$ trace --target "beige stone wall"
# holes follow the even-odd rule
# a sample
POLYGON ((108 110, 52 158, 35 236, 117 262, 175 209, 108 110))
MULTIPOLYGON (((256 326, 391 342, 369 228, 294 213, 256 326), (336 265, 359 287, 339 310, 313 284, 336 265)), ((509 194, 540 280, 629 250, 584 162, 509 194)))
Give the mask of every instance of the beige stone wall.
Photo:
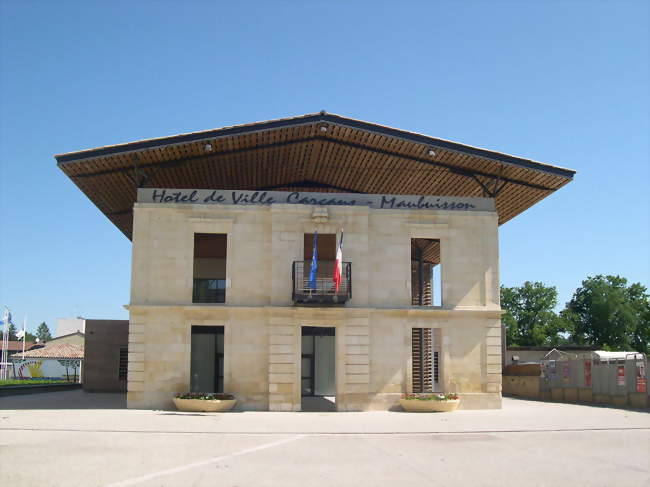
POLYGON ((313 220, 314 207, 298 205, 274 205, 270 207, 246 207, 136 204, 134 215, 128 398, 129 407, 170 408, 172 394, 189 389, 191 325, 216 325, 225 327, 225 360, 224 389, 237 395, 243 409, 300 410, 300 326, 332 326, 336 328, 336 367, 337 409, 342 410, 382 409, 395 407, 400 394, 411 390, 411 327, 428 327, 441 329, 442 383, 444 390, 461 393, 464 407, 500 407, 501 367, 497 216, 493 213, 471 213, 432 211, 378 210, 353 207, 327 207, 327 222, 313 220), (303 235, 317 228, 320 233, 337 233, 344 227, 344 260, 352 262, 352 299, 343 307, 317 308, 292 306, 292 262, 303 259, 303 235), (192 304, 193 233, 228 233, 226 272, 226 304, 192 304), (410 238, 432 238, 441 239, 442 273, 442 308, 411 307, 410 238))

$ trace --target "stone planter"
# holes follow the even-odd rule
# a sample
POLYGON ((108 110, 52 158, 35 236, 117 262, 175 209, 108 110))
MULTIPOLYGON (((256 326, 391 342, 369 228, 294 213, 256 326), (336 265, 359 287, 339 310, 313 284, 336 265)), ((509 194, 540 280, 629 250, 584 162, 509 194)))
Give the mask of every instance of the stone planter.
POLYGON ((209 400, 197 399, 187 399, 173 398, 173 401, 176 407, 179 411, 194 412, 223 412, 230 411, 236 404, 236 399, 213 399, 209 400))
POLYGON ((436 400, 414 400, 400 399, 400 404, 405 412, 450 412, 456 410, 460 402, 460 399, 452 400, 444 400, 440 401, 436 400))

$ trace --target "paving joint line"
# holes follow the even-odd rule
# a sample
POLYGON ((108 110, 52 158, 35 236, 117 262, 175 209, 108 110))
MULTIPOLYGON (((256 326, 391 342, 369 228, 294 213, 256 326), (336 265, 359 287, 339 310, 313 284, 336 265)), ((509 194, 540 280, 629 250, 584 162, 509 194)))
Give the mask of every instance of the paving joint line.
POLYGON ((284 431, 278 432, 264 431, 256 432, 246 431, 242 432, 222 431, 175 431, 153 430, 118 430, 96 429, 72 429, 50 428, 9 428, 0 428, 0 431, 22 431, 45 432, 78 433, 126 433, 135 434, 139 433, 146 434, 180 434, 248 436, 268 436, 309 435, 332 436, 359 435, 401 435, 405 436, 420 435, 480 434, 519 433, 547 433, 582 432, 631 431, 650 430, 650 427, 622 427, 600 428, 578 428, 556 429, 516 429, 494 430, 471 430, 449 431, 415 431, 411 432, 397 431, 392 432, 388 431, 381 432, 345 431, 338 432, 324 431, 284 431))

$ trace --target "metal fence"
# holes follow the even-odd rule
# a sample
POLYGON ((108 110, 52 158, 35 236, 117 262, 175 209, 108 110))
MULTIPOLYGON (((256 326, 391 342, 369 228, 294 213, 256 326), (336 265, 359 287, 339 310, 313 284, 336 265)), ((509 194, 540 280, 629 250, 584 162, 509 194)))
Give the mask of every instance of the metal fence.
POLYGON ((571 354, 554 350, 540 362, 540 393, 557 400, 577 400, 593 402, 617 402, 633 405, 650 403, 650 399, 645 398, 648 394, 647 380, 648 360, 644 353, 630 353, 623 356, 604 356, 594 352, 579 354, 571 354))

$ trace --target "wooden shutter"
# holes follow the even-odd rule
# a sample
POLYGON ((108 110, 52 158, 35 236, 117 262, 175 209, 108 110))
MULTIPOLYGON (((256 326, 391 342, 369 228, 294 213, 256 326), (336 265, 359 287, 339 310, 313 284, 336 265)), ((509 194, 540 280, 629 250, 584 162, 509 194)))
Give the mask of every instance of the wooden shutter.
POLYGON ((429 328, 414 328, 412 331, 412 361, 413 393, 433 392, 433 377, 432 330, 429 328))
MULTIPOLYGON (((432 295, 432 267, 430 263, 423 263, 423 287, 422 291, 423 296, 422 303, 423 306, 433 306, 432 295)), ((412 292, 412 305, 417 306, 419 305, 419 265, 418 261, 411 260, 412 286, 411 285, 412 292)))
POLYGON ((413 328, 412 333, 412 389, 414 393, 436 392, 441 390, 441 356, 440 343, 441 335, 439 327, 435 329, 427 328, 413 328))

